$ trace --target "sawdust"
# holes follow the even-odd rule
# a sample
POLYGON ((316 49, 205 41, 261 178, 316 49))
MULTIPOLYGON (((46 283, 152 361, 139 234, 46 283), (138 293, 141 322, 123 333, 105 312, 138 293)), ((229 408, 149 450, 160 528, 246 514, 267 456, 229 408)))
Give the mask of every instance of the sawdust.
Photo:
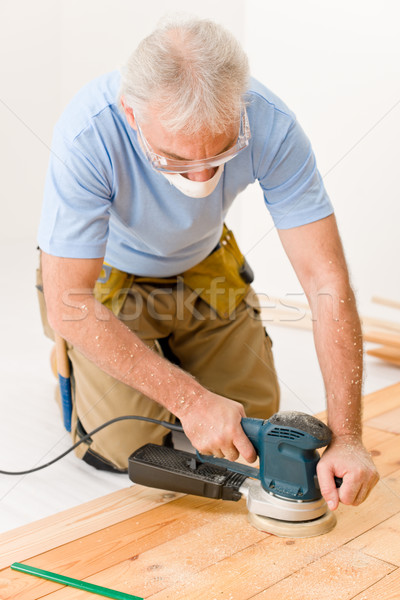
POLYGON ((330 431, 325 424, 313 416, 308 414, 296 411, 283 411, 272 416, 269 420, 269 422, 278 426, 285 426, 298 429, 307 432, 318 439, 325 437, 330 435, 330 431))
MULTIPOLYGON (((186 534, 186 536, 171 540, 162 545, 145 552, 136 558, 132 578, 135 582, 135 593, 140 592, 147 597, 170 587, 179 598, 183 590, 191 586, 201 570, 214 565, 262 539, 264 535, 252 528, 242 529, 246 523, 245 514, 245 508, 242 504, 242 510, 235 502, 234 512, 216 515, 217 519, 211 524, 208 516, 204 515, 204 524, 186 534)), ((213 511, 219 512, 219 505, 213 511)))

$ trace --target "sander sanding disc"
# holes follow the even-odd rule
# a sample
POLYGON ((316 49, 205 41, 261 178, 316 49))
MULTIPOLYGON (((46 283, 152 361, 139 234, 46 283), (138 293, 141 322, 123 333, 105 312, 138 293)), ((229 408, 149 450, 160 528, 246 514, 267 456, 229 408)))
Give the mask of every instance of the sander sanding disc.
POLYGON ((328 510, 324 515, 311 521, 292 522, 280 520, 258 515, 253 513, 248 513, 248 519, 251 525, 260 530, 280 537, 291 538, 305 538, 317 536, 327 533, 335 527, 336 523, 336 518, 333 512, 328 510))

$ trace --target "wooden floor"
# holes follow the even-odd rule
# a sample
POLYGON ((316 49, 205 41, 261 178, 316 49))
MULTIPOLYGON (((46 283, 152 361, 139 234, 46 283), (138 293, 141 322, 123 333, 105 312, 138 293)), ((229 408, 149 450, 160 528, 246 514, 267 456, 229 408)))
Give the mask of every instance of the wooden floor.
POLYGON ((90 600, 94 595, 13 571, 8 567, 12 562, 18 561, 153 600, 246 600, 400 600, 400 383, 365 397, 364 402, 365 444, 372 454, 380 472, 381 480, 367 501, 359 507, 340 507, 337 512, 338 522, 334 530, 323 536, 303 540, 281 539, 258 531, 247 523, 245 502, 232 503, 180 495, 134 486, 4 534, 0 538, 0 600, 90 600))

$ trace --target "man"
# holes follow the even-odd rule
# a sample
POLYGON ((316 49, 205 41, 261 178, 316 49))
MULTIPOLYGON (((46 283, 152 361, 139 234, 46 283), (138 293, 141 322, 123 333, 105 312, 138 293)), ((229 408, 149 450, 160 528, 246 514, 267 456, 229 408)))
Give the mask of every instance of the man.
MULTIPOLYGON (((259 181, 282 242, 308 298, 314 317, 315 342, 327 393, 329 424, 335 436, 318 467, 321 491, 333 510, 340 500, 348 505, 362 502, 377 481, 376 470, 361 441, 360 408, 362 369, 362 340, 359 320, 332 208, 315 165, 311 146, 291 111, 265 87, 249 77, 247 57, 231 34, 209 21, 195 20, 162 26, 140 44, 121 75, 113 72, 88 84, 69 105, 55 129, 39 235, 47 316, 52 329, 67 341, 73 376, 72 436, 75 440, 112 417, 131 414, 173 421, 178 417, 191 444, 204 453, 235 460, 239 454, 252 463, 256 452, 240 426, 242 416, 266 418, 278 410, 279 394, 269 339, 263 329, 251 294, 249 269, 232 235, 222 224, 233 199, 252 182, 259 181), (344 478, 339 493, 334 484, 333 475, 344 478)), ((80 457, 99 468, 125 471, 129 453, 147 441, 164 441, 166 430, 160 426, 125 420, 100 432, 80 450, 80 457)))

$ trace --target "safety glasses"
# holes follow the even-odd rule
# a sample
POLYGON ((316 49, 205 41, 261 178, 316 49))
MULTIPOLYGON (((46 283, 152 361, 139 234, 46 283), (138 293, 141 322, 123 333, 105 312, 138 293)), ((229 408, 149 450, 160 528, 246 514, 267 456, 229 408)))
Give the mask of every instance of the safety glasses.
POLYGON ((137 120, 136 123, 142 146, 147 158, 156 170, 166 173, 183 173, 196 172, 220 166, 232 159, 248 146, 251 135, 246 109, 244 107, 241 113, 239 133, 236 143, 229 149, 215 156, 199 160, 181 160, 169 158, 158 154, 152 149, 143 134, 137 120))

